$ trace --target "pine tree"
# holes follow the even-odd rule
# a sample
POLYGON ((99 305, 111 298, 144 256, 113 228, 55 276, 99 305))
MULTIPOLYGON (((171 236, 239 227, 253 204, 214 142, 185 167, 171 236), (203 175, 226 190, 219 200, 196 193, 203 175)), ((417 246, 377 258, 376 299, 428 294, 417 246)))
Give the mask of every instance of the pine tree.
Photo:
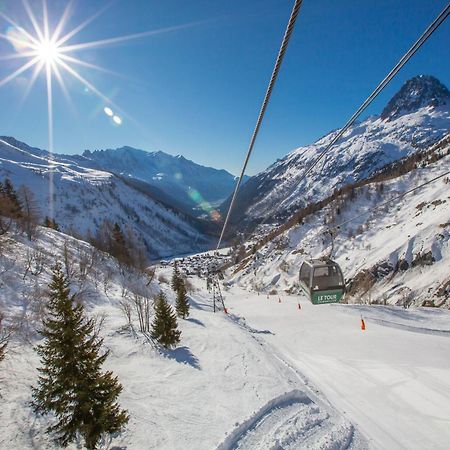
POLYGON ((3 187, 3 191, 7 197, 11 200, 18 209, 19 211, 21 208, 21 206, 17 196, 17 194, 13 186, 11 181, 7 178, 6 177, 3 187))
POLYGON ((180 272, 178 268, 177 262, 175 261, 172 275, 171 284, 172 289, 176 292, 178 292, 179 287, 182 280, 180 272))
POLYGON ((64 447, 81 436, 87 449, 97 449, 100 441, 105 435, 120 432, 128 421, 128 413, 120 408, 116 401, 123 388, 111 372, 101 372, 101 367, 110 352, 100 353, 103 340, 98 337, 95 331, 95 321, 85 319, 83 306, 75 303, 73 294, 71 297, 68 282, 62 271, 61 266, 58 264, 54 267, 47 308, 47 316, 44 320, 41 333, 45 340, 43 344, 37 346, 37 351, 41 359, 42 367, 38 369, 40 373, 37 388, 33 388, 33 396, 32 407, 36 413, 44 414, 53 413, 58 421, 46 430, 55 435, 56 442, 64 447))
POLYGON ((186 287, 184 282, 185 281, 181 279, 177 293, 176 306, 176 311, 178 316, 183 318, 184 319, 188 317, 189 315, 190 306, 186 292, 186 287))
POLYGON ((157 297, 155 303, 155 317, 152 324, 151 337, 164 347, 169 348, 173 347, 180 341, 181 331, 177 330, 177 320, 172 308, 167 301, 165 295, 161 292, 157 297))

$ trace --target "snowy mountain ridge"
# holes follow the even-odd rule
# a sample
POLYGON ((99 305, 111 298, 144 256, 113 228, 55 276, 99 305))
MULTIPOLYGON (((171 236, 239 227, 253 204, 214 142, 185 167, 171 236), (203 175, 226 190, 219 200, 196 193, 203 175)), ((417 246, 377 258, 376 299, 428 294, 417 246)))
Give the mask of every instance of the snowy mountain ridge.
MULTIPOLYGON (((328 196, 336 189, 369 176, 388 164, 394 161, 426 148, 443 137, 450 128, 450 103, 448 99, 448 90, 433 77, 418 77, 409 80, 389 103, 385 112, 390 118, 373 116, 353 125, 330 151, 324 159, 305 179, 301 180, 305 170, 317 156, 330 142, 339 131, 334 130, 311 145, 298 148, 276 162, 264 171, 253 177, 243 186, 238 196, 233 221, 236 225, 241 222, 257 222, 269 217, 276 223, 281 223, 299 208, 328 196)), ((227 210, 229 199, 221 207, 222 211, 227 210)))
POLYGON ((0 138, 0 181, 8 177, 17 189, 20 185, 27 185, 34 194, 41 216, 53 217, 63 230, 84 237, 89 233, 96 234, 105 219, 124 227, 130 227, 140 239, 150 259, 204 249, 208 246, 209 238, 203 233, 207 228, 206 224, 160 202, 141 189, 136 188, 112 173, 79 165, 74 161, 63 156, 49 154, 48 152, 30 147, 11 138, 0 138))
POLYGON ((150 152, 126 146, 117 149, 97 150, 93 151, 87 150, 83 153, 83 158, 79 158, 80 164, 119 174, 123 176, 143 181, 170 194, 172 198, 176 199, 194 214, 198 216, 208 214, 211 207, 220 203, 232 192, 235 185, 235 177, 227 171, 199 165, 181 155, 173 156, 161 151, 150 152))

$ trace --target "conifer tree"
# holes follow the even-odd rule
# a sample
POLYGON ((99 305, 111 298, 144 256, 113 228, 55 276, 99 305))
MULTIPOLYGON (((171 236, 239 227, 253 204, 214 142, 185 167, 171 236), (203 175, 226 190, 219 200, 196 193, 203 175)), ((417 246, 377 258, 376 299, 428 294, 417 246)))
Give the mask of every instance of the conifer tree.
POLYGON ((177 293, 180 285, 180 282, 182 282, 182 278, 180 272, 178 268, 177 262, 175 261, 172 275, 171 284, 172 289, 177 293))
POLYGON ((189 315, 190 306, 187 295, 186 291, 186 287, 183 279, 180 279, 180 282, 177 293, 176 306, 176 311, 178 316, 183 318, 184 319, 188 317, 189 315))
POLYGON ((126 241, 125 236, 119 224, 115 222, 112 231, 112 236, 110 253, 114 256, 120 261, 129 266, 131 262, 128 248, 128 244, 126 241))
POLYGON ((161 292, 157 297, 155 303, 155 315, 151 331, 151 337, 164 347, 169 348, 173 347, 180 341, 181 331, 177 330, 178 325, 177 320, 172 308, 167 301, 165 295, 161 292))
POLYGON ((42 367, 38 369, 40 373, 37 387, 33 389, 32 407, 36 413, 45 414, 53 413, 56 418, 56 423, 48 428, 46 432, 54 434, 56 442, 64 447, 81 436, 87 449, 96 449, 104 435, 120 432, 128 421, 128 414, 115 402, 123 387, 111 372, 101 372, 101 367, 109 352, 99 353, 103 340, 98 337, 95 328, 95 321, 86 319, 83 306, 75 303, 74 296, 71 296, 68 282, 62 271, 59 263, 54 267, 52 281, 49 286, 49 299, 47 307, 47 315, 43 322, 43 330, 40 332, 45 339, 44 343, 37 346, 37 351, 41 359, 42 367))

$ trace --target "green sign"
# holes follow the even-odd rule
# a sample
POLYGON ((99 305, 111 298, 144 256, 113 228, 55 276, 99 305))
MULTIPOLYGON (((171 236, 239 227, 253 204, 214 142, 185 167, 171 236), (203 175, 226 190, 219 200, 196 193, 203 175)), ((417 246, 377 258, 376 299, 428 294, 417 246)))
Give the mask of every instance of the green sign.
POLYGON ((338 303, 341 299, 344 293, 340 290, 327 290, 329 291, 324 291, 312 292, 311 300, 313 304, 338 303))

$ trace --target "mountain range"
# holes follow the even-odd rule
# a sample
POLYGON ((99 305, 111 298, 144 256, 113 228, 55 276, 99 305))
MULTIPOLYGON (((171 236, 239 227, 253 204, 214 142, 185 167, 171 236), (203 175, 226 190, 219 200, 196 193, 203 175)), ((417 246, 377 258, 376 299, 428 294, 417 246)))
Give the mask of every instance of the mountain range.
POLYGON ((205 249, 211 245, 211 234, 214 230, 210 223, 193 217, 154 197, 149 190, 141 187, 125 178, 109 172, 78 164, 78 159, 55 154, 51 155, 46 151, 31 147, 10 137, 0 137, 0 181, 8 177, 16 188, 26 185, 34 195, 36 206, 42 216, 46 215, 54 218, 62 231, 84 238, 89 234, 95 235, 105 220, 118 223, 123 229, 129 228, 138 236, 148 255, 151 259, 205 249))
MULTIPOLYGON (((407 81, 388 103, 379 116, 371 116, 361 122, 354 124, 332 148, 324 159, 306 178, 302 179, 305 170, 321 151, 325 148, 339 131, 334 130, 318 140, 313 144, 296 149, 248 181, 239 192, 232 217, 234 225, 253 224, 268 220, 272 223, 281 223, 297 210, 311 202, 325 198, 335 190, 348 184, 368 177, 389 163, 426 148, 443 137, 450 130, 450 92, 439 80, 431 76, 419 75, 407 81)), ((223 213, 228 209, 230 198, 219 207, 223 213)))
POLYGON ((89 167, 107 171, 134 181, 146 183, 152 194, 161 200, 193 215, 206 217, 212 213, 215 207, 224 201, 233 190, 236 182, 235 177, 227 171, 203 166, 185 158, 181 155, 173 156, 161 151, 150 152, 126 146, 120 148, 94 151, 86 150, 81 157, 76 157, 77 163, 85 167, 89 167))
MULTIPOLYGON (((26 184, 34 191, 41 213, 54 217, 63 230, 75 230, 80 237, 97 231, 104 218, 130 227, 140 236, 151 258, 180 254, 208 248, 217 234, 220 223, 220 213, 225 214, 230 200, 222 201, 233 192, 235 177, 226 171, 202 166, 180 156, 172 156, 162 152, 149 152, 129 147, 115 149, 86 151, 81 155, 52 154, 9 137, 0 137, 0 181, 7 177, 17 186, 26 184)), ((338 131, 332 131, 313 144, 296 149, 260 173, 248 179, 240 190, 232 219, 235 228, 247 225, 253 226, 269 218, 271 223, 282 223, 301 207, 324 198, 345 185, 369 177, 390 163, 425 149, 445 135, 450 128, 450 95, 448 89, 435 77, 420 75, 407 81, 388 103, 379 116, 373 116, 353 125, 330 151, 322 163, 305 179, 301 180, 305 169, 328 144, 338 131)))

